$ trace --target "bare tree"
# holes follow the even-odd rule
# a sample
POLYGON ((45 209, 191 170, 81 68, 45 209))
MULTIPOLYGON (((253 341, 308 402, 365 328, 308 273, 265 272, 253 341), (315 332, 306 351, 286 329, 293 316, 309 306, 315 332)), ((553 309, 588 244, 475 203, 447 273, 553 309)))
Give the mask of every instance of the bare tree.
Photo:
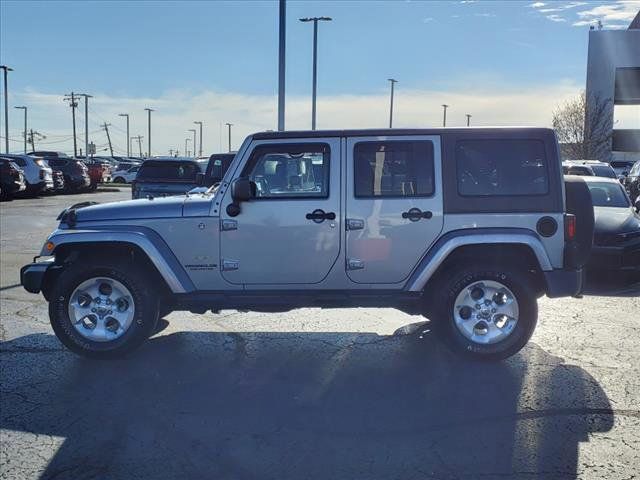
POLYGON ((584 91, 578 96, 557 107, 553 114, 552 123, 561 146, 563 157, 569 159, 596 159, 609 162, 612 131, 612 104, 611 99, 604 99, 595 93, 588 99, 584 91))

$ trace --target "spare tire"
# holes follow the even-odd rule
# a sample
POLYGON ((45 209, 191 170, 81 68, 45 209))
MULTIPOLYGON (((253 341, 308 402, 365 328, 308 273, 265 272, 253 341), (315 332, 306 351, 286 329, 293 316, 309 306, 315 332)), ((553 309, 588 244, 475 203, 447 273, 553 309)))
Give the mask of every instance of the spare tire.
POLYGON ((565 250, 564 264, 565 268, 582 268, 588 261, 593 243, 594 225, 594 213, 592 200, 589 187, 582 177, 568 175, 564 177, 566 197, 566 213, 576 216, 576 233, 574 241, 566 243, 565 250))

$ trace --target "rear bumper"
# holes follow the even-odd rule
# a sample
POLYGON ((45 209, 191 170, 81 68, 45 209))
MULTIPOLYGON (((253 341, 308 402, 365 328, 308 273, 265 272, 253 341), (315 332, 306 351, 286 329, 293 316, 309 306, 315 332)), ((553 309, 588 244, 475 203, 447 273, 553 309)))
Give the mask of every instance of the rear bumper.
POLYGON ((54 265, 54 260, 52 259, 46 261, 36 262, 23 266, 20 271, 20 282, 24 289, 31 293, 39 293, 42 289, 45 275, 48 269, 54 265))
POLYGON ((551 298, 555 298, 579 295, 583 291, 585 274, 583 269, 556 269, 544 272, 547 289, 546 295, 551 298))

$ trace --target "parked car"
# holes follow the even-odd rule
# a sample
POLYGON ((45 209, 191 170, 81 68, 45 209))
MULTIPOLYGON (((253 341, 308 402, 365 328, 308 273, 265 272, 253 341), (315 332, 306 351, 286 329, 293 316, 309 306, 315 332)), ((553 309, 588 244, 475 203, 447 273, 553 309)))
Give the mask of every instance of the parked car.
POLYGON ((136 182, 141 193, 148 184, 155 198, 95 205, 81 203, 61 212, 59 228, 48 237, 40 253, 53 261, 37 261, 21 268, 21 282, 27 291, 45 295, 54 332, 65 346, 79 354, 98 358, 116 357, 134 349, 154 333, 159 318, 174 309, 201 312, 234 309, 278 312, 304 307, 394 307, 408 313, 425 315, 434 323, 433 329, 454 351, 479 359, 498 360, 515 354, 529 341, 537 321, 537 299, 545 294, 549 297, 577 296, 582 290, 583 270, 593 242, 593 212, 588 187, 580 177, 563 180, 557 140, 553 130, 536 128, 491 128, 399 129, 265 132, 247 137, 220 185, 204 194, 157 198, 158 187, 174 182, 183 185, 194 180, 199 166, 194 163, 148 160, 141 168, 136 182))
POLYGON ((629 172, 628 176, 624 180, 624 186, 627 191, 632 199, 634 199, 640 195, 640 161, 637 161, 633 166, 629 172))
POLYGON ((622 180, 628 175, 635 162, 631 160, 614 160, 609 163, 614 170, 618 178, 622 180))
POLYGON ((22 171, 11 159, 0 157, 0 199, 11 199, 15 194, 26 190, 26 182, 22 171))
POLYGON ((54 168, 61 171, 64 177, 65 191, 68 192, 76 192, 88 188, 91 183, 87 167, 82 161, 68 157, 52 157, 48 159, 48 163, 54 168))
POLYGON ((563 174, 583 176, 594 176, 608 178, 618 178, 612 167, 607 163, 596 161, 570 161, 566 162, 563 162, 563 174))
POLYGON ((38 195, 48 190, 53 189, 53 185, 52 170, 44 159, 30 155, 3 154, 3 157, 11 159, 14 163, 22 169, 26 181, 27 187, 24 193, 29 196, 38 195))
POLYGON ((112 173, 112 181, 115 183, 132 183, 135 179, 138 172, 141 166, 137 165, 133 166, 127 168, 119 169, 112 173))
POLYGON ((198 174, 204 173, 207 163, 206 161, 200 162, 193 160, 187 160, 171 158, 161 158, 159 159, 147 160, 142 165, 137 173, 136 177, 132 182, 132 199, 143 198, 148 196, 159 197, 177 195, 183 195, 198 186, 198 174))
POLYGON ((219 153, 217 154, 213 154, 209 157, 207 167, 204 178, 204 186, 209 187, 221 182, 224 176, 235 156, 235 153, 219 153))
POLYGON ((84 163, 87 167, 90 180, 90 184, 89 188, 92 190, 96 189, 98 184, 106 183, 111 181, 111 165, 108 161, 98 158, 84 160, 84 163))
POLYGON ((593 203, 595 219, 594 236, 594 244, 588 265, 588 269, 631 273, 640 275, 640 217, 623 187, 618 181, 600 178, 585 178, 586 182, 589 188, 593 203))

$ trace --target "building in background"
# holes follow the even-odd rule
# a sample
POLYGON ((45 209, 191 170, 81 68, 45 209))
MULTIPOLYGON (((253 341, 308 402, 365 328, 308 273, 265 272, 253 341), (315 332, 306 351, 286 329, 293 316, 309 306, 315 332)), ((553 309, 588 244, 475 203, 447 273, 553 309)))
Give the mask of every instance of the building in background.
POLYGON ((627 30, 609 30, 593 29, 589 31, 589 40, 586 88, 587 112, 598 101, 609 101, 606 112, 610 137, 610 147, 604 160, 640 160, 640 11, 627 30))

